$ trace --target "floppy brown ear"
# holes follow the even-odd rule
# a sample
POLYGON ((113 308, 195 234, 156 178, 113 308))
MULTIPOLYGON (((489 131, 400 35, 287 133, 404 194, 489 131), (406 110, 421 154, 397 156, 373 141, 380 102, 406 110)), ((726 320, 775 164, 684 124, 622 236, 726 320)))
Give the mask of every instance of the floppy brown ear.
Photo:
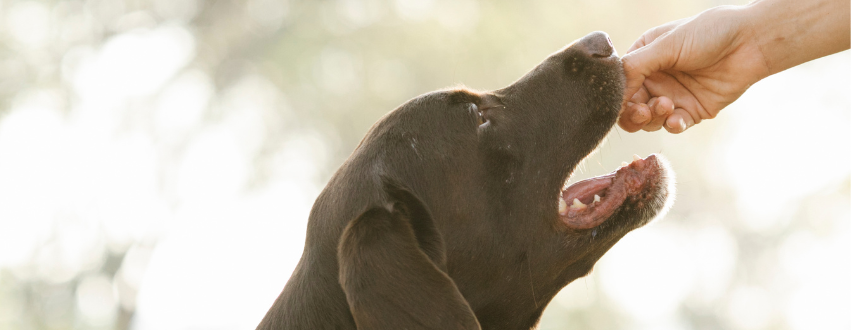
POLYGON ((416 197, 404 190, 391 188, 388 193, 398 201, 389 207, 376 206, 368 209, 346 227, 338 247, 339 279, 358 329, 480 329, 477 319, 452 280, 445 273, 445 255, 443 243, 425 207, 416 197))

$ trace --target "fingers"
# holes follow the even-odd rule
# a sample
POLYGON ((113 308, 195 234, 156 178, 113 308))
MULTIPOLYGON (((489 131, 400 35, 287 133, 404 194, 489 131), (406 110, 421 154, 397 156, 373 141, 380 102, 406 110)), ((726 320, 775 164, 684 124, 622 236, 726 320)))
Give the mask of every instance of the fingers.
POLYGON ((654 39, 655 39, 655 35, 651 40, 648 36, 649 33, 655 29, 651 29, 644 34, 635 41, 626 52, 627 54, 632 52, 646 45, 654 39))
POLYGON ((634 132, 640 130, 652 119, 652 113, 646 103, 649 101, 649 93, 643 86, 639 86, 638 91, 634 93, 629 101, 625 101, 619 118, 619 124, 621 128, 628 132, 634 132))
POLYGON ((652 77, 675 66, 683 46, 683 36, 676 28, 694 18, 690 17, 668 23, 649 30, 642 35, 629 49, 622 59, 626 81, 622 109, 618 122, 619 126, 627 132, 634 132, 642 129, 648 131, 656 131, 664 127, 671 133, 680 133, 695 123, 694 118, 684 109, 676 109, 672 98, 667 96, 652 97, 655 95, 669 95, 665 93, 652 93, 648 86, 652 84, 652 77))
POLYGON ((688 82, 687 78, 679 79, 670 74, 660 72, 652 75, 646 79, 643 87, 646 89, 649 95, 665 95, 665 97, 670 99, 675 108, 673 112, 667 116, 663 125, 669 133, 680 133, 700 122, 704 119, 709 119, 714 117, 713 112, 705 108, 691 89, 682 84, 683 81, 688 82))
POLYGON ((640 37, 633 44, 627 51, 626 53, 629 53, 647 45, 651 43, 662 35, 672 30, 678 26, 691 19, 692 18, 686 18, 674 21, 652 28, 648 30, 640 37))
POLYGON ((677 27, 689 20, 690 18, 675 21, 656 27, 647 31, 633 44, 622 58, 623 67, 626 80, 626 87, 624 91, 624 102, 628 101, 639 89, 647 77, 656 72, 668 69, 675 65, 679 54, 683 46, 683 37, 675 32, 677 27))
POLYGON ((627 102, 618 120, 618 125, 624 130, 631 133, 642 129, 652 118, 649 107, 646 104, 627 102))
POLYGON ((641 47, 624 55, 622 60, 628 81, 629 81, 631 72, 634 76, 640 74, 645 77, 653 73, 673 67, 682 46, 681 36, 671 34, 670 30, 659 36, 651 42, 647 43, 646 46, 641 47))
MULTIPOLYGON (((645 46, 626 54, 622 59, 626 84, 624 92, 624 104, 632 99, 637 92, 641 89, 647 77, 661 70, 667 69, 673 66, 676 61, 677 55, 681 46, 681 42, 677 42, 675 37, 670 35, 669 30, 645 46)), ((634 46, 643 44, 647 39, 644 35, 634 46)), ((625 106, 623 110, 627 110, 625 106)))
POLYGON ((677 134, 683 132, 687 129, 695 124, 694 118, 692 118, 691 114, 684 109, 680 108, 676 108, 673 112, 666 120, 664 125, 666 130, 671 133, 677 134))
POLYGON ((666 121, 674 112, 674 105, 672 100, 667 97, 655 97, 647 101, 646 97, 642 100, 642 94, 647 95, 646 91, 637 93, 633 100, 638 102, 628 102, 623 113, 621 115, 618 123, 621 128, 628 132, 635 132, 642 129, 650 132, 659 130, 665 125, 666 121))
MULTIPOLYGON (((625 56, 623 60, 624 74, 626 79, 626 85, 624 91, 624 102, 631 101, 634 96, 639 90, 643 88, 644 81, 649 74, 645 75, 640 68, 636 67, 636 63, 626 60, 625 56)), ((640 103, 645 103, 646 99, 645 101, 640 103)))
POLYGON ((694 19, 697 15, 688 17, 669 22, 646 31, 633 45, 627 52, 628 53, 641 47, 652 42, 657 39, 661 36, 668 33, 678 27, 694 19), (639 42, 640 41, 644 43, 638 47, 639 42))
POLYGON ((642 85, 637 92, 633 94, 631 100, 630 98, 630 102, 635 103, 641 103, 648 104, 651 97, 649 91, 642 85))
POLYGON ((652 98, 646 103, 629 102, 627 108, 621 116, 618 123, 621 128, 630 133, 642 130, 649 132, 659 131, 663 126, 669 133, 678 134, 693 126, 702 119, 699 116, 683 108, 676 108, 673 102, 670 98, 663 96, 652 98))
POLYGON ((674 113, 674 105, 672 100, 663 96, 664 97, 653 98, 648 102, 648 106, 652 115, 652 119, 643 128, 644 130, 649 132, 656 131, 662 128, 668 117, 674 113))

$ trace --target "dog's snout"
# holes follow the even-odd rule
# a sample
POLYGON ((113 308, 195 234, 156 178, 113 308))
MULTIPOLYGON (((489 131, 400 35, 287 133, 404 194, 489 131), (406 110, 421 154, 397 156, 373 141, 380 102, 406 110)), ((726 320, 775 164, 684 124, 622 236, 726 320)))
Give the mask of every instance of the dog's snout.
POLYGON ((590 57, 597 58, 606 58, 616 54, 615 50, 609 37, 605 32, 597 31, 598 32, 593 32, 580 39, 574 46, 578 50, 586 54, 590 57))

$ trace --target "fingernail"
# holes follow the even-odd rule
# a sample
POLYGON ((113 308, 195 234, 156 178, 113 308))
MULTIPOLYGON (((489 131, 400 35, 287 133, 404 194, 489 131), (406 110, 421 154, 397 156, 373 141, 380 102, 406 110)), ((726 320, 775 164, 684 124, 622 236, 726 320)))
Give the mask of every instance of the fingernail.
POLYGON ((681 132, 686 130, 687 128, 686 124, 683 118, 680 118, 678 122, 680 127, 681 127, 681 132))

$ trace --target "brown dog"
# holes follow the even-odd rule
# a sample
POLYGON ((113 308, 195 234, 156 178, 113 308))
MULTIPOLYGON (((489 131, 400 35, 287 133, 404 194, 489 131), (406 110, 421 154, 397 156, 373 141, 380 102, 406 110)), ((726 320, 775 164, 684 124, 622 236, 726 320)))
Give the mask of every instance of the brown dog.
POLYGON ((303 256, 284 289, 257 329, 529 329, 535 326, 548 302, 568 283, 589 273, 596 261, 626 233, 647 223, 664 209, 673 194, 670 175, 657 155, 638 159, 610 174, 563 187, 576 165, 598 145, 615 123, 620 107, 624 81, 622 66, 606 34, 597 31, 558 51, 515 83, 498 91, 484 92, 456 89, 432 92, 411 100, 377 122, 320 194, 311 211, 303 256))

